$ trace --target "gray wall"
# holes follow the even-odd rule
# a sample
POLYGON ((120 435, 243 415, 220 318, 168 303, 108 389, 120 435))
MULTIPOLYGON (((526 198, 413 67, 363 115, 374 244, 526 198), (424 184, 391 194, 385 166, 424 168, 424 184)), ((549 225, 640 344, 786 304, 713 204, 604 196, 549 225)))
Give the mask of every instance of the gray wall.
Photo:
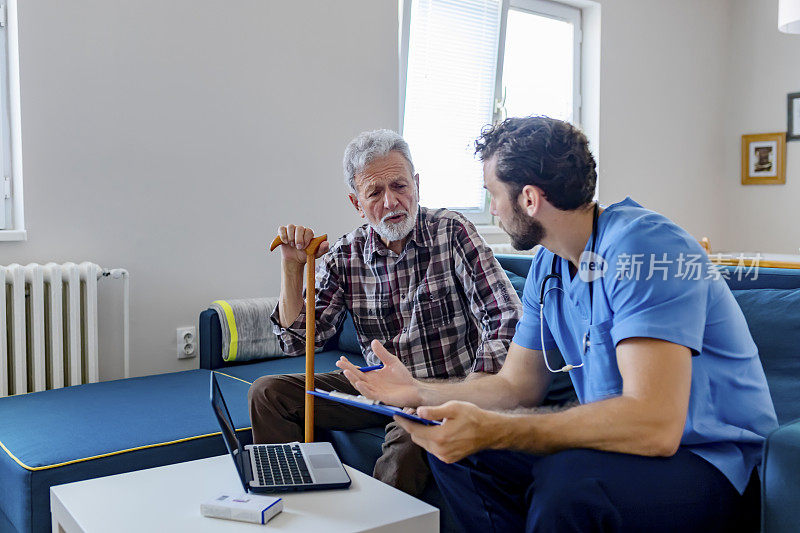
POLYGON ((725 113, 720 134, 725 144, 721 160, 720 172, 724 180, 720 199, 725 227, 719 243, 719 249, 794 254, 800 252, 800 211, 797 204, 800 197, 800 141, 787 142, 786 185, 745 186, 740 184, 741 174, 740 154, 741 134, 784 132, 787 128, 787 93, 800 92, 800 35, 787 35, 777 31, 777 0, 757 2, 750 0, 732 0, 729 12, 732 39, 727 53, 728 76, 724 93, 725 113))
POLYGON ((602 37, 600 99, 600 167, 599 198, 604 203, 613 203, 629 196, 646 207, 663 213, 697 237, 708 236, 714 241, 721 233, 720 208, 717 198, 721 176, 720 165, 723 144, 721 127, 724 109, 721 100, 725 95, 724 63, 728 38, 726 15, 728 0, 672 0, 668 2, 652 0, 602 0, 602 37))
MULTIPOLYGON (((0 243, 0 264, 91 260, 105 267, 126 267, 132 274, 132 375, 140 375, 195 368, 198 360, 177 361, 175 353, 175 327, 196 324, 198 313, 216 298, 277 294, 279 258, 264 251, 281 223, 304 223, 338 237, 359 222, 347 199, 341 176, 341 155, 346 142, 361 130, 379 127, 398 128, 397 5, 393 0, 304 1, 112 0, 26 0, 19 3, 20 66, 27 243, 0 243)), ((104 280, 102 297, 110 302, 101 319, 101 377, 120 377, 123 371, 117 296, 120 287, 104 280)))
POLYGON ((800 142, 787 143, 786 185, 744 186, 740 183, 740 135, 786 131, 786 93, 800 92, 800 36, 781 34, 777 29, 777 0, 674 0, 666 3, 653 0, 602 0, 602 39, 600 115, 600 200, 609 204, 630 195, 645 206, 666 214, 698 238, 708 235, 715 250, 798 254, 800 243, 800 215, 796 206, 800 193, 800 142))

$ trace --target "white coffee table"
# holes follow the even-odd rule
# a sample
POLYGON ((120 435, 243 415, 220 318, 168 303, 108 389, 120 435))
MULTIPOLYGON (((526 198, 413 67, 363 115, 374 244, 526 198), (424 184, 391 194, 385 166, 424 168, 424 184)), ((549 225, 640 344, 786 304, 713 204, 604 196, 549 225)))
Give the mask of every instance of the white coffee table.
POLYGON ((345 467, 353 482, 350 489, 283 493, 284 510, 265 525, 261 525, 203 517, 200 513, 200 503, 227 491, 243 491, 229 454, 215 457, 51 487, 52 532, 65 533, 148 532, 256 532, 260 530, 301 532, 354 532, 358 531, 391 532, 439 532, 439 510, 354 469, 345 467))

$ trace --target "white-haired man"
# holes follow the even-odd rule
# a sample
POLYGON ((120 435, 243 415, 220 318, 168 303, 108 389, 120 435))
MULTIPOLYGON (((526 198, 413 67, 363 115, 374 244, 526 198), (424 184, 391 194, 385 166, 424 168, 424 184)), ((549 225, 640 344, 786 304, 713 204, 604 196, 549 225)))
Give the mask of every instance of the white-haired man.
MULTIPOLYGON (((350 202, 367 223, 339 239, 331 248, 326 241, 320 247, 319 256, 323 258, 316 277, 316 346, 322 346, 338 331, 350 310, 364 357, 370 365, 379 363, 369 344, 375 338, 398 356, 416 378, 472 378, 500 370, 521 311, 521 302, 493 254, 470 222, 457 212, 419 208, 418 182, 407 143, 393 130, 377 130, 360 134, 346 147, 343 164, 350 202)), ((303 439, 304 377, 298 374, 260 377, 250 389, 249 401, 255 443, 286 442, 303 439)), ((305 352, 305 309, 302 291, 305 250, 314 233, 306 227, 290 225, 281 227, 282 275, 280 301, 271 318, 286 353, 297 356, 305 352)), ((424 451, 412 442, 406 431, 391 421, 386 428, 386 439, 373 476, 410 494, 420 495, 430 475, 424 451)), ((316 426, 331 429, 355 429, 386 424, 386 417, 324 400, 315 401, 316 426)), ((315 375, 316 382, 325 389, 358 394, 340 371, 315 375)))

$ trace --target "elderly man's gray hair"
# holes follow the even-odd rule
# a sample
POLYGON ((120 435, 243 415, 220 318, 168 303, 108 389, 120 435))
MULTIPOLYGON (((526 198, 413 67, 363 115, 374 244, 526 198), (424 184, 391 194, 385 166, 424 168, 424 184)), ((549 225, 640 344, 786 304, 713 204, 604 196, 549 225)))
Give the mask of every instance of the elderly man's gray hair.
POLYGON ((351 141, 345 149, 343 162, 345 182, 353 193, 357 193, 355 182, 355 175, 363 171, 368 164, 377 158, 386 156, 392 151, 397 151, 408 161, 412 177, 414 173, 414 166, 412 161, 408 144, 398 133, 387 129, 381 129, 372 131, 362 132, 351 141))

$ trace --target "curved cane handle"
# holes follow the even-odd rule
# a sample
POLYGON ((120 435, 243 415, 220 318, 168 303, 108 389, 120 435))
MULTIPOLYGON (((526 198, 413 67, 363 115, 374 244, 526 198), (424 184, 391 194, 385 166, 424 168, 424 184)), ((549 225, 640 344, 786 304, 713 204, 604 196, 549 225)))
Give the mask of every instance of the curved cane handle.
MULTIPOLYGON (((310 242, 306 250, 307 255, 315 255, 321 243, 327 240, 327 233, 318 237, 313 238, 310 242)), ((273 241, 270 246, 270 251, 272 251, 283 243, 279 234, 273 241)))

